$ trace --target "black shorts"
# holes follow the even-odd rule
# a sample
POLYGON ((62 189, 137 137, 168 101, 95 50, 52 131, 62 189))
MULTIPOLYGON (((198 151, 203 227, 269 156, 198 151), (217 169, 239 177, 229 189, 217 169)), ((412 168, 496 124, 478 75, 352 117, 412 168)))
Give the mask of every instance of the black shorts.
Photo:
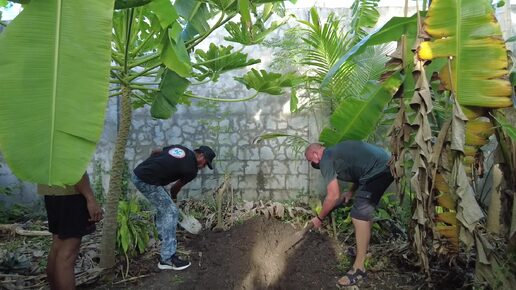
POLYGON ((350 213, 351 217, 357 219, 366 221, 370 221, 373 219, 375 210, 378 203, 384 193, 394 179, 391 174, 389 169, 388 169, 370 179, 366 184, 359 186, 355 194, 353 206, 350 213))
POLYGON ((49 227, 49 231, 53 234, 57 235, 59 239, 76 238, 80 238, 95 231, 96 227, 94 222, 89 221, 89 214, 85 197, 81 194, 76 194, 72 195, 61 195, 57 196, 45 195, 45 206, 47 213, 49 227))

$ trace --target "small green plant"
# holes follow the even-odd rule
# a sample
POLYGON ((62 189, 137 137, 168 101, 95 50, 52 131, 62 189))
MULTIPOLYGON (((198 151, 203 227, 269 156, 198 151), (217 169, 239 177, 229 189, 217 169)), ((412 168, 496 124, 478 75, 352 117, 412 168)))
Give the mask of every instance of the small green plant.
POLYGON ((126 255, 132 256, 138 253, 143 253, 148 245, 151 235, 157 238, 157 230, 152 219, 152 212, 142 210, 139 200, 136 195, 132 195, 128 200, 119 200, 118 213, 117 244, 119 250, 126 255))
POLYGON ((351 267, 353 264, 353 260, 349 255, 341 253, 342 254, 339 254, 337 258, 338 260, 337 266, 336 267, 338 271, 344 273, 348 271, 351 267))
POLYGON ((151 211, 142 210, 140 203, 140 201, 136 195, 132 195, 126 200, 120 200, 119 203, 117 217, 118 217, 117 238, 116 244, 119 252, 123 253, 126 259, 126 272, 122 274, 125 279, 129 272, 129 257, 134 257, 137 253, 142 254, 147 247, 151 236, 156 237, 158 236, 156 227, 152 219, 153 215, 151 211))

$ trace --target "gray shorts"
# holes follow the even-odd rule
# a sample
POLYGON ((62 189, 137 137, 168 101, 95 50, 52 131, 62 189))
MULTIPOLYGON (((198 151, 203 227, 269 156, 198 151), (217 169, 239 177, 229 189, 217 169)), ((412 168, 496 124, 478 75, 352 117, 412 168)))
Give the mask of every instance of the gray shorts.
POLYGON ((390 172, 390 170, 386 170, 370 179, 366 184, 360 186, 355 193, 354 202, 350 214, 351 217, 359 220, 370 221, 373 219, 376 207, 378 203, 385 191, 392 182, 394 180, 390 172))

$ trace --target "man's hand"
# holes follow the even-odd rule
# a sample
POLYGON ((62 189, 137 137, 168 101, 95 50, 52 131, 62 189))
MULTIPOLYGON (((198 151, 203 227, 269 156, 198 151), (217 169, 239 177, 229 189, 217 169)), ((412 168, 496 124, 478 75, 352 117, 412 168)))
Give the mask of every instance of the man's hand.
POLYGON ((92 222, 99 222, 103 217, 102 210, 101 208, 94 198, 92 199, 88 199, 87 202, 87 207, 90 217, 89 221, 92 222))
POLYGON ((311 221, 313 224, 315 229, 319 229, 322 225, 322 221, 317 217, 314 217, 311 221))
POLYGON ((353 193, 350 191, 347 192, 343 194, 344 196, 344 203, 346 203, 347 204, 351 198, 353 193))
POLYGON ((76 191, 84 196, 87 202, 87 207, 90 217, 89 222, 99 222, 102 218, 102 209, 98 204, 94 196, 90 183, 88 174, 84 173, 81 179, 78 183, 74 185, 76 191))
POLYGON ((186 183, 185 183, 180 179, 181 180, 177 180, 171 187, 170 190, 170 194, 173 201, 175 202, 177 201, 177 197, 180 190, 186 183))

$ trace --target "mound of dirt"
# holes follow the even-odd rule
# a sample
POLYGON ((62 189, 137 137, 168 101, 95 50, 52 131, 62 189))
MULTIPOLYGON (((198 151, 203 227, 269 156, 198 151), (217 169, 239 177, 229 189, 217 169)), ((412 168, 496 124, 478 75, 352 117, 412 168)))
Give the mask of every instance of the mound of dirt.
POLYGON ((335 267, 337 263, 334 245, 327 236, 314 232, 307 233, 301 241, 293 248, 287 251, 290 241, 295 241, 300 230, 278 220, 261 217, 255 217, 242 224, 236 226, 226 232, 209 232, 191 243, 186 247, 199 255, 192 257, 193 266, 188 270, 192 275, 177 288, 179 289, 325 289, 334 288, 338 272, 335 267))

